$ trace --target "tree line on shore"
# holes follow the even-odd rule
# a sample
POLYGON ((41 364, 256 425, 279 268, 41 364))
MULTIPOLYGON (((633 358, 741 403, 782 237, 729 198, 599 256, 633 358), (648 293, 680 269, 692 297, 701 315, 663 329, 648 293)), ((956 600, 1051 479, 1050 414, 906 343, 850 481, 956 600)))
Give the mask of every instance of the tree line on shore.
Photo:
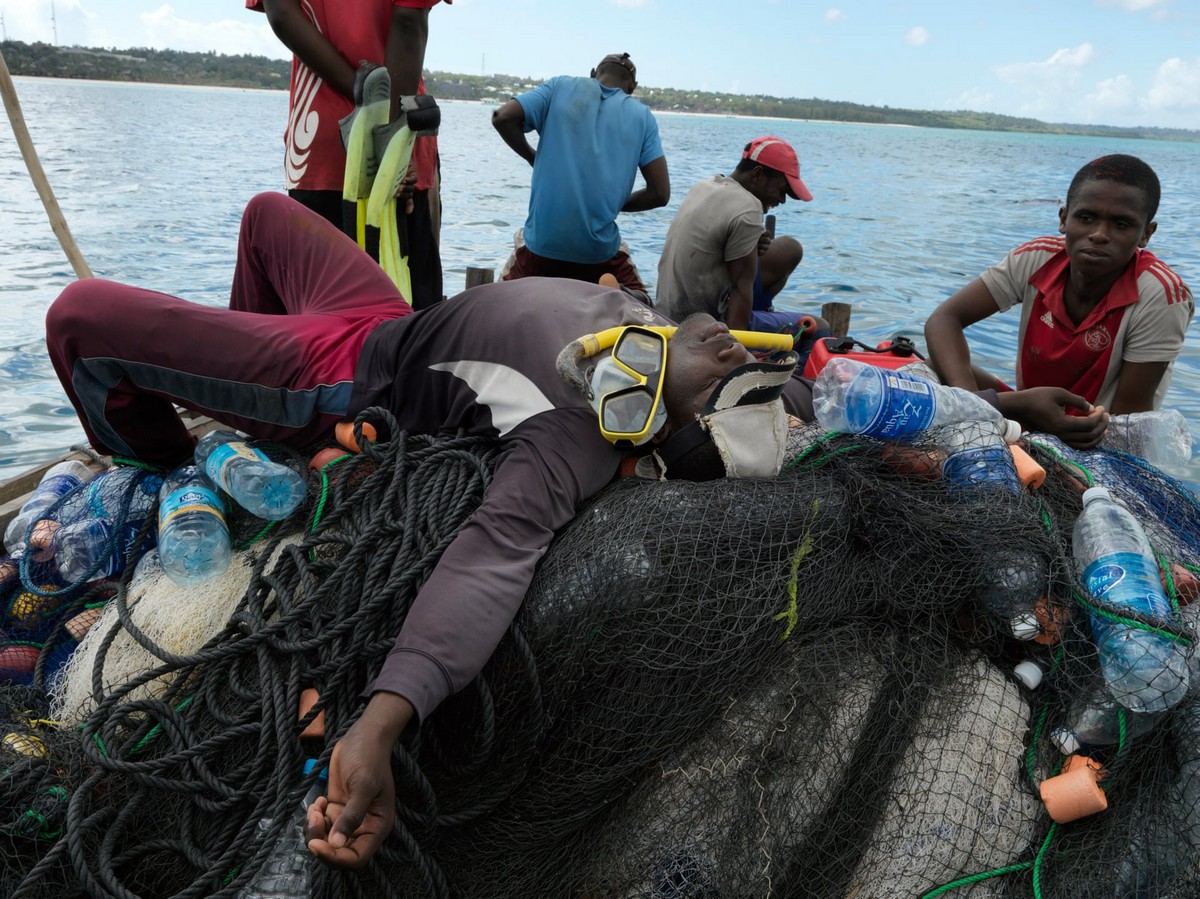
MULTIPOLYGON (((1200 131, 1182 129, 1046 123, 1038 120, 965 110, 936 111, 874 106, 816 98, 783 98, 764 95, 744 95, 670 88, 639 87, 637 96, 654 110, 874 124, 893 124, 941 128, 1069 134, 1124 138, 1200 140, 1200 131)), ((290 62, 245 54, 233 55, 138 48, 123 50, 58 46, 6 40, 0 44, 9 69, 14 75, 287 90, 290 62)), ((507 75, 472 75, 426 72, 427 90, 437 98, 502 102, 536 85, 541 80, 507 75)))

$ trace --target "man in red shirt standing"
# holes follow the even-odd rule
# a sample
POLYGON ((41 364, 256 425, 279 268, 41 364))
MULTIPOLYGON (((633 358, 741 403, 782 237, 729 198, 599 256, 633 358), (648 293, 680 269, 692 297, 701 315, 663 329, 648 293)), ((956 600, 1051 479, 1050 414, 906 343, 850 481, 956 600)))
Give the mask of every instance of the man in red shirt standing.
MULTIPOLYGON (((346 158, 338 122, 354 109, 354 80, 360 61, 387 64, 391 82, 392 119, 398 108, 399 98, 425 92, 422 76, 427 39, 429 10, 440 0, 273 0, 246 0, 246 8, 265 12, 275 34, 293 52, 288 123, 285 130, 285 185, 290 195, 341 228, 343 224, 342 195, 346 158)), ((440 301, 443 291, 438 236, 440 213, 437 137, 421 136, 414 145, 413 162, 416 177, 410 209, 406 213, 397 204, 407 238, 413 296, 408 299, 416 310, 440 301)))
MULTIPOLYGON (((1022 311, 1018 341, 1017 390, 1045 388, 1059 390, 1061 414, 1021 424, 1057 436, 1074 447, 1087 449, 1100 443, 1108 415, 1147 411, 1160 407, 1194 310, 1193 295, 1180 276, 1145 248, 1158 227, 1154 219, 1162 192, 1156 174, 1144 161, 1124 154, 1095 158, 1076 173, 1059 214, 1060 237, 1046 237, 1027 242, 940 305, 926 322, 925 333, 931 362, 944 383, 973 390, 1000 386, 998 381, 971 365, 964 328, 1019 304, 1022 311)), ((1002 412, 1008 401, 1003 390, 998 397, 1002 412)))

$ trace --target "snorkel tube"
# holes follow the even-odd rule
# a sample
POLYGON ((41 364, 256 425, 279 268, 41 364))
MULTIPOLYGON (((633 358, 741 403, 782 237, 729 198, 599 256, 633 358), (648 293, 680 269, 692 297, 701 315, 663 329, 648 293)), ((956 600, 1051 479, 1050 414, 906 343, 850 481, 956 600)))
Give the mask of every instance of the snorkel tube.
MULTIPOLYGON (((556 370, 559 376, 589 401, 594 398, 589 379, 583 365, 584 360, 612 347, 626 326, 621 325, 606 329, 600 332, 585 335, 571 342, 560 352, 556 360, 556 370)), ((741 330, 730 331, 731 336, 745 347, 773 352, 791 350, 794 342, 793 335, 741 330)), ((669 341, 678 329, 674 326, 640 326, 660 334, 669 341)))

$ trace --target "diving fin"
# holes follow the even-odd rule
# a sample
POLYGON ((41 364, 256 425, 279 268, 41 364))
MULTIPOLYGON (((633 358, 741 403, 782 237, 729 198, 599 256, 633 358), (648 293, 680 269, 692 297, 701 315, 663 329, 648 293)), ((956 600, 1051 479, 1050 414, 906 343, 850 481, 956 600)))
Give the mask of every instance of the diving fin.
POLYGON ((360 247, 366 248, 366 208, 379 164, 374 137, 375 127, 387 125, 390 109, 390 75, 385 67, 364 61, 356 73, 354 88, 355 109, 339 121, 342 139, 347 155, 343 188, 344 218, 348 233, 355 237, 360 247), (353 228, 348 227, 353 212, 353 228))
POLYGON ((394 121, 374 127, 372 135, 378 166, 366 205, 365 221, 367 226, 379 229, 379 262, 404 296, 411 299, 411 278, 406 257, 402 250, 396 211, 396 195, 408 171, 416 137, 420 134, 436 134, 440 121, 440 111, 433 97, 423 94, 400 98, 400 114, 394 121))

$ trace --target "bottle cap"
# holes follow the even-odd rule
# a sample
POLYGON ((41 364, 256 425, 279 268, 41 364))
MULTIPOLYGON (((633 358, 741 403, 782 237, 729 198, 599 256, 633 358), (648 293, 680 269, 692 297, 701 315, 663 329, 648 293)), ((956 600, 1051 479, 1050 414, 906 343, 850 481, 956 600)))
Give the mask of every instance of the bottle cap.
POLYGON ((1016 665, 1013 670, 1014 675, 1027 687, 1032 690, 1037 688, 1041 684, 1043 677, 1043 673, 1041 667, 1031 660, 1025 660, 1016 665))
POLYGON ((1085 505, 1090 501, 1097 499, 1103 498, 1107 499, 1112 497, 1107 487, 1099 486, 1094 486, 1085 490, 1083 494, 1083 504, 1085 505))
POLYGON ((1079 751, 1081 747, 1081 743, 1075 734, 1069 729, 1065 727, 1058 727, 1053 730, 1050 735, 1051 740, 1063 755, 1073 755, 1079 751))
POLYGON ((1007 419, 1002 419, 1000 430, 1006 444, 1013 444, 1018 441, 1022 432, 1022 428, 1019 422, 1007 419))
POLYGON ((1026 611, 1019 614, 1010 619, 1009 624, 1010 630, 1014 637, 1021 640, 1030 641, 1038 637, 1042 629, 1036 614, 1032 611, 1026 611))

